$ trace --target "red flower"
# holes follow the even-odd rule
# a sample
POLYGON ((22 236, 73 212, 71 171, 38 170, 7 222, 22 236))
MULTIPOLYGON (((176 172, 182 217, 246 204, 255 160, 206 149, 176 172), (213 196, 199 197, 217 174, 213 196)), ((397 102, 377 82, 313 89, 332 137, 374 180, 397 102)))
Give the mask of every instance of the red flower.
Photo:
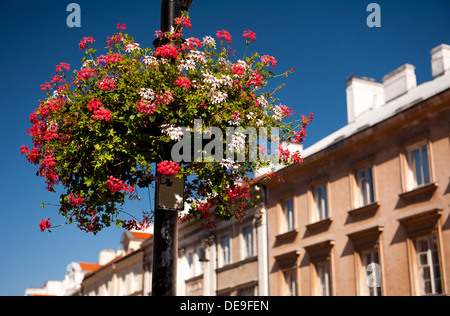
POLYGON ((137 110, 142 113, 148 114, 149 115, 153 114, 156 107, 156 105, 155 104, 151 104, 148 100, 143 100, 139 102, 137 106, 137 110))
POLYGON ((256 34, 253 32, 249 30, 247 31, 245 31, 243 35, 243 38, 246 38, 248 42, 249 40, 250 42, 250 38, 254 43, 256 40, 256 34))
POLYGON ((159 56, 166 58, 172 58, 176 59, 178 56, 178 51, 176 47, 173 45, 169 44, 157 48, 154 55, 159 56))
POLYGON ((93 111, 98 109, 103 106, 99 99, 93 98, 88 102, 87 106, 88 104, 89 111, 93 111))
POLYGON ((79 44, 80 50, 85 50, 83 49, 88 48, 90 47, 89 43, 92 43, 96 41, 91 37, 84 37, 80 42, 79 44))
POLYGON ((267 55, 265 55, 261 57, 261 61, 266 64, 268 65, 270 64, 274 67, 272 68, 276 68, 277 61, 274 57, 267 55))
POLYGON ((56 66, 56 74, 63 71, 63 69, 67 71, 71 70, 70 69, 70 64, 65 63, 61 63, 61 64, 56 66))
POLYGON ((122 30, 126 30, 126 24, 122 24, 118 23, 116 28, 122 30))
POLYGON ((232 37, 228 31, 222 30, 224 31, 218 31, 216 35, 216 37, 220 39, 224 39, 226 41, 230 44, 231 44, 232 38, 232 37))
POLYGON ((49 221, 49 218, 45 219, 44 219, 40 222, 39 226, 42 233, 43 232, 49 228, 51 227, 51 225, 49 221))
POLYGON ((179 18, 178 16, 176 19, 175 17, 175 21, 177 25, 182 25, 180 24, 184 25, 184 26, 189 28, 190 31, 192 27, 191 21, 188 18, 184 17, 179 18))
POLYGON ((95 76, 95 70, 90 68, 84 68, 86 69, 82 69, 78 72, 77 77, 80 80, 88 80, 91 76, 95 76))
POLYGON ((110 179, 106 181, 106 186, 112 193, 116 193, 122 191, 126 192, 133 193, 135 189, 135 185, 134 185, 131 187, 128 185, 124 183, 124 181, 118 179, 112 176, 110 176, 110 179))
POLYGON ((157 165, 157 172, 165 176, 173 176, 179 173, 180 167, 177 163, 170 161, 164 161, 157 165))
POLYGON ((190 89, 191 87, 191 82, 188 78, 180 76, 176 81, 175 83, 179 86, 183 87, 187 89, 190 89))
POLYGON ((114 90, 116 88, 114 79, 102 79, 98 84, 98 89, 104 90, 105 91, 114 90))
POLYGON ((102 120, 107 122, 111 120, 111 112, 107 109, 103 108, 99 108, 99 109, 94 110, 94 114, 92 118, 95 120, 102 120))

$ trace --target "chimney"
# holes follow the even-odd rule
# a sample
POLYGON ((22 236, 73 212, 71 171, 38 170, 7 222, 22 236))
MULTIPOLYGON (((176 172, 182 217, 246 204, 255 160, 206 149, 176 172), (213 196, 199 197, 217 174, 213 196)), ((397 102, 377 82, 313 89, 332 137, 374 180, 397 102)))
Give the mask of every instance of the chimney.
POLYGON ((377 108, 384 104, 384 92, 383 85, 374 81, 376 80, 365 78, 360 78, 352 77, 347 83, 348 86, 346 91, 347 95, 347 106, 348 122, 349 124, 355 122, 357 118, 369 110, 377 108))
POLYGON ((431 64, 432 62, 432 73, 433 77, 436 77, 450 71, 450 46, 445 44, 443 44, 431 50, 432 59, 431 64))
POLYGON ((386 103, 406 93, 417 86, 417 81, 415 73, 415 66, 408 64, 406 64, 387 75, 382 78, 385 91, 385 101, 386 103))

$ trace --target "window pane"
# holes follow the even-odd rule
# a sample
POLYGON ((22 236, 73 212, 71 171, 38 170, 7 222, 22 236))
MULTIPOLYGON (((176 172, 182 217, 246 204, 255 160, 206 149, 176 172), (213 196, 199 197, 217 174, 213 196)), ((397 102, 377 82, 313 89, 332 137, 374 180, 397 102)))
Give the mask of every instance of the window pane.
POLYGON ((430 182, 429 169, 428 158, 427 147, 426 145, 422 147, 422 159, 423 177, 423 184, 426 184, 430 182))

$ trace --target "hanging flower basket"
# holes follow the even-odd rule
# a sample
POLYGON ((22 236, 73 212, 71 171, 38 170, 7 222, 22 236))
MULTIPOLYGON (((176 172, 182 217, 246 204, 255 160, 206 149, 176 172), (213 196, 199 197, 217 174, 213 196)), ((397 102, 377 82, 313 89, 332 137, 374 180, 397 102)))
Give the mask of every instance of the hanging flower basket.
MULTIPOLYGON (((129 35, 125 33, 126 26, 119 23, 117 32, 108 38, 106 53, 99 55, 93 46, 98 43, 91 37, 83 37, 78 47, 85 53, 81 68, 70 73, 70 65, 65 63, 57 64, 55 76, 40 87, 47 94, 30 118, 32 126, 28 131, 34 147, 22 146, 21 153, 26 155, 29 162, 38 166, 38 174, 46 179, 46 189, 55 193, 55 186, 61 186, 65 193, 60 196, 59 213, 65 218, 66 224, 75 223, 84 231, 96 233, 112 224, 126 229, 147 227, 151 220, 151 210, 144 213, 142 219, 130 218, 123 208, 126 198, 138 198, 138 188, 145 188, 155 182, 157 170, 165 176, 186 177, 186 200, 191 208, 182 220, 202 219, 205 227, 214 227, 216 221, 242 217, 243 211, 256 203, 257 198, 250 195, 248 186, 241 186, 242 180, 253 185, 252 176, 257 168, 269 165, 266 160, 239 162, 224 158, 216 161, 195 161, 195 151, 190 161, 174 162, 171 153, 174 146, 186 136, 182 131, 194 133, 194 120, 202 120, 202 134, 210 127, 217 127, 225 132, 228 127, 256 128, 267 127, 280 129, 280 141, 302 142, 305 135, 305 128, 312 119, 303 116, 292 124, 283 123, 283 119, 294 114, 290 108, 278 103, 273 94, 279 89, 268 85, 278 61, 273 57, 256 53, 238 60, 232 56, 231 35, 226 31, 217 32, 216 37, 192 38, 182 40, 184 28, 192 26, 187 14, 176 20, 178 27, 173 33, 156 32, 157 38, 166 44, 154 50, 142 47, 129 35)), ((291 152, 281 146, 276 152, 283 163, 301 163, 299 152, 291 152)), ((235 134, 230 145, 223 138, 223 150, 248 151, 243 144, 246 138, 235 134)), ((243 37, 247 48, 257 38, 253 32, 245 31, 243 37)), ((48 229, 50 224, 48 218, 41 226, 42 230, 48 229)), ((280 75, 287 75, 294 70, 290 70, 280 75)))

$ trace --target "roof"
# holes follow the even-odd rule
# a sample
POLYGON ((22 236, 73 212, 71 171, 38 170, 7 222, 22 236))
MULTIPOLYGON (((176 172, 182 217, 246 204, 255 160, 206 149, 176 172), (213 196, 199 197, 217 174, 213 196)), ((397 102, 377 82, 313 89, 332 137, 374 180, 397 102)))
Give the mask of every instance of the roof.
POLYGON ((141 239, 148 239, 152 237, 154 236, 152 235, 154 234, 141 232, 133 231, 131 232, 134 238, 141 239))
POLYGON ((428 99, 449 89, 450 89, 450 72, 446 72, 446 73, 428 82, 424 83, 409 91, 403 95, 375 109, 372 109, 363 114, 354 122, 347 125, 312 145, 303 151, 303 158, 309 157, 339 142, 392 117, 399 113, 404 111, 428 99))
POLYGON ((82 270, 87 271, 95 271, 102 267, 102 265, 98 264, 90 263, 86 263, 78 262, 82 270))

